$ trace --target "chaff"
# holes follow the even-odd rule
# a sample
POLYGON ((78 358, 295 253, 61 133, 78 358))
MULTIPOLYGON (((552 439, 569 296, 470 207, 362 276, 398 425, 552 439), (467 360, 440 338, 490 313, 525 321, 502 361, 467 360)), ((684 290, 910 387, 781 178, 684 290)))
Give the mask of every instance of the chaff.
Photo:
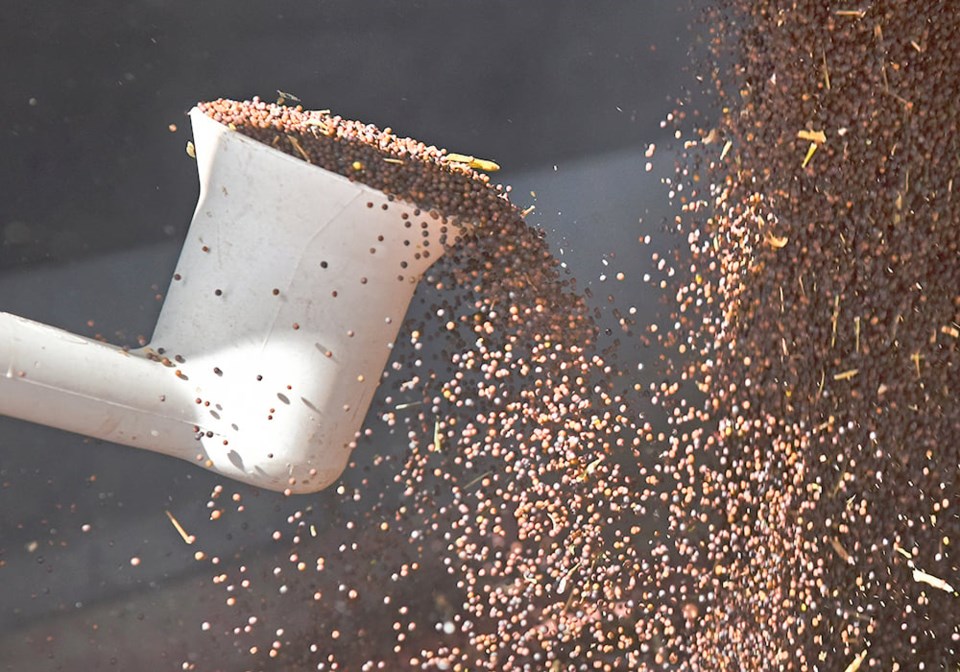
POLYGON ((857 655, 855 659, 849 664, 845 670, 845 672, 857 672, 860 668, 862 663, 865 659, 869 650, 864 649, 861 653, 857 655))
POLYGON ((924 583, 938 589, 955 595, 958 591, 949 583, 939 577, 930 574, 917 568, 913 568, 913 580, 919 583, 924 583))
POLYGON ((188 534, 179 522, 168 509, 164 512, 185 543, 189 545, 194 543, 196 537, 188 534))

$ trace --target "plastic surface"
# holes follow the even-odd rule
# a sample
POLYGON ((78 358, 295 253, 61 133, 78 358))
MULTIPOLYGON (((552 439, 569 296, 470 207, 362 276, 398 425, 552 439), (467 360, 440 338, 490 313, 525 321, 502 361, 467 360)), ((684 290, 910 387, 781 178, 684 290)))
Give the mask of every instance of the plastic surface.
POLYGON ((223 475, 265 488, 303 493, 320 490, 336 480, 345 466, 421 274, 442 254, 441 227, 454 236, 454 225, 365 187, 235 133, 195 110, 191 114, 201 187, 199 201, 150 346, 129 352, 21 318, 0 313, 0 413, 189 460, 223 475))
POLYGON ((195 411, 186 404, 183 387, 163 365, 131 352, 7 313, 0 314, 0 413, 102 439, 183 457, 194 441, 195 411))

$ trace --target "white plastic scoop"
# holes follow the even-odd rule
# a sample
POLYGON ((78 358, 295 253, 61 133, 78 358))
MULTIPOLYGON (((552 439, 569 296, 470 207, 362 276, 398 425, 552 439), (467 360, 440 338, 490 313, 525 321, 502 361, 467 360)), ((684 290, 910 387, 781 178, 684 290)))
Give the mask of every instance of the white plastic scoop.
POLYGON ((116 443, 155 451, 193 462, 230 478, 273 490, 304 493, 318 491, 336 480, 345 467, 420 276, 441 254, 440 227, 446 225, 451 239, 456 231, 451 223, 414 213, 415 207, 252 140, 193 110, 191 114, 200 184, 199 201, 150 345, 131 352, 10 314, 0 312, 0 413, 116 443))

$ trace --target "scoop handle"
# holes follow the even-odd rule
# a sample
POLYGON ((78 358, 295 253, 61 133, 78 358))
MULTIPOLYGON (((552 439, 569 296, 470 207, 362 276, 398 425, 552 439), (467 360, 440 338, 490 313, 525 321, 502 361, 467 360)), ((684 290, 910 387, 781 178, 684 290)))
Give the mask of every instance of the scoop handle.
POLYGON ((148 358, 146 351, 129 351, 8 313, 0 313, 0 414, 112 442, 151 450, 188 459, 197 435, 194 413, 183 396, 185 386, 177 385, 176 368, 148 358))

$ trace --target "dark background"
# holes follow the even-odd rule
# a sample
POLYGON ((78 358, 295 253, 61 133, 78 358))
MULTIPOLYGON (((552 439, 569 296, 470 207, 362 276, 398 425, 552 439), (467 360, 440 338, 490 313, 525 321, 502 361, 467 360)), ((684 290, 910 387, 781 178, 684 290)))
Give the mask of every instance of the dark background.
MULTIPOLYGON (((513 185, 517 203, 538 205, 528 222, 545 230, 553 250, 583 286, 599 285, 599 275, 628 271, 628 281, 617 286, 617 306, 637 305, 642 321, 654 320, 657 296, 639 278, 651 269, 650 250, 636 239, 659 231, 673 211, 660 179, 673 173, 672 128, 660 124, 694 80, 687 71, 697 3, 520 1, 516 2, 210 2, 160 1, 66 3, 7 0, 0 16, 0 104, 4 120, 0 146, 0 308, 90 336, 100 334, 119 345, 149 336, 196 201, 196 167, 183 151, 191 132, 185 114, 197 100, 221 97, 274 99, 278 89, 295 94, 310 108, 327 108, 454 151, 494 159, 505 168, 495 177, 513 185), (645 170, 647 144, 658 144, 652 173, 645 170)), ((192 660, 199 669, 246 670, 250 659, 200 630, 200 622, 231 623, 209 563, 197 563, 163 513, 172 511, 208 552, 268 569, 276 560, 269 533, 282 525, 287 514, 308 505, 321 512, 341 505, 334 491, 288 500, 234 484, 175 460, 0 417, 0 670, 89 669, 177 669, 192 660), (248 503, 245 515, 211 525, 205 505, 212 487, 221 483, 248 503)), ((635 367, 645 355, 624 347, 624 366, 635 367)), ((356 486, 358 476, 347 471, 343 482, 356 486)))
POLYGON ((4 233, 0 269, 35 260, 56 260, 183 236, 193 205, 188 195, 196 182, 192 167, 181 159, 189 130, 185 114, 197 100, 221 97, 274 99, 278 89, 298 95, 307 108, 327 109, 456 151, 495 158, 512 172, 657 140, 663 132, 658 125, 679 93, 689 36, 684 31, 694 17, 688 6, 651 2, 291 2, 163 1, 66 3, 13 1, 4 3, 0 63, 3 118, 0 221, 4 233))

